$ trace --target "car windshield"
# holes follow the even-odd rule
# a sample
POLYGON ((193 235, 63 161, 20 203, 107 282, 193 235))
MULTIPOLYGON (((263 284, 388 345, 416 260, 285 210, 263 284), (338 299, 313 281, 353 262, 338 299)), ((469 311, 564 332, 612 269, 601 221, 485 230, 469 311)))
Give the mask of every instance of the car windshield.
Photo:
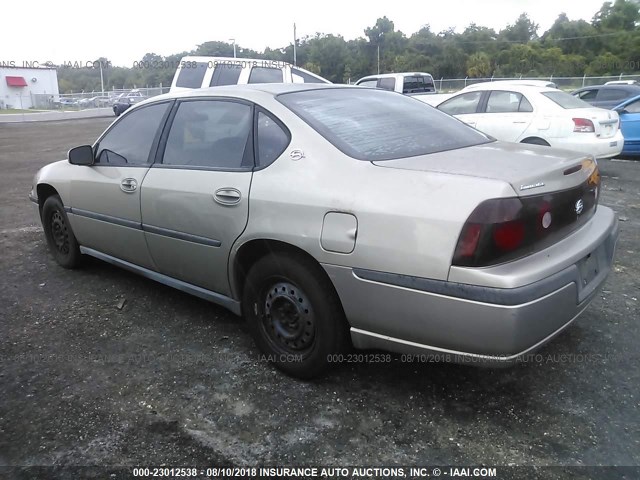
POLYGON ((548 98, 561 107, 566 109, 589 108, 593 106, 588 103, 565 92, 559 91, 554 91, 552 92, 542 92, 542 95, 548 98))
POLYGON ((356 159, 368 161, 389 160, 462 148, 492 141, 488 137, 450 116, 437 110, 418 100, 397 93, 380 90, 354 88, 311 90, 281 94, 277 98, 342 152, 356 159))

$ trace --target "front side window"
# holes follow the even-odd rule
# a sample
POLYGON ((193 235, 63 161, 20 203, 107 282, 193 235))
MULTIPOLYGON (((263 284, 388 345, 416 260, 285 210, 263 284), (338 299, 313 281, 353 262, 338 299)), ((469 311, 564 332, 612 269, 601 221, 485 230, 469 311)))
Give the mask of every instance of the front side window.
POLYGON ((444 102, 437 107, 440 110, 451 115, 467 114, 476 113, 478 108, 479 103, 482 96, 483 91, 477 91, 475 92, 471 92, 458 95, 444 102))
POLYGON ((248 82, 249 84, 258 83, 283 83, 283 74, 282 70, 278 68, 262 67, 252 67, 248 82))
POLYGON ((191 88, 201 88, 204 77, 208 67, 208 64, 203 62, 185 62, 182 66, 176 83, 176 87, 191 88))
POLYGON ((366 80, 361 82, 357 84, 358 86, 371 87, 377 87, 377 80, 373 79, 374 80, 366 80))
POLYGON ((126 165, 133 166, 151 163, 150 156, 152 146, 171 103, 163 103, 146 106, 133 110, 121 118, 106 134, 99 142, 96 149, 96 165, 126 165))
POLYGON ((366 161, 388 160, 428 154, 441 151, 462 148, 492 141, 482 133, 412 97, 376 89, 342 88, 329 88, 280 94, 276 98, 337 148, 350 157, 366 161))
POLYGON ((640 113, 640 100, 634 102, 627 105, 624 109, 627 113, 640 113))
POLYGON ((248 146, 252 120, 252 108, 246 104, 221 100, 198 100, 196 101, 186 101, 180 104, 172 123, 167 140, 162 163, 166 165, 227 169, 236 169, 253 166, 253 159, 250 146, 248 146))
POLYGON ((258 157, 257 162, 260 167, 268 166, 280 156, 289 143, 290 139, 289 134, 284 128, 269 115, 259 111, 257 121, 257 145, 258 157))
POLYGON ((325 80, 310 74, 304 71, 294 67, 291 69, 294 83, 330 83, 325 80))

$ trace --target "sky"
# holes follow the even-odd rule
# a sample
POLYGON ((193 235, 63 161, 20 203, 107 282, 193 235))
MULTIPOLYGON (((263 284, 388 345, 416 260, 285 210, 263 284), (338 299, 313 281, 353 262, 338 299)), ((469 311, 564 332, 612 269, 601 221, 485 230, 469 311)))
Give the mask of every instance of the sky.
POLYGON ((459 0, 414 2, 415 9, 405 2, 339 0, 304 1, 300 0, 266 1, 246 0, 242 2, 182 0, 176 3, 144 0, 131 1, 113 0, 98 3, 74 0, 59 2, 37 0, 29 3, 29 11, 25 11, 26 3, 8 2, 4 5, 0 33, 0 66, 4 62, 79 62, 83 64, 105 56, 113 65, 130 67, 146 53, 155 53, 163 56, 190 50, 207 41, 224 41, 259 51, 286 46, 293 42, 293 25, 295 21, 298 38, 318 33, 341 35, 347 40, 364 36, 364 29, 375 25, 377 18, 386 16, 395 23, 395 28, 408 36, 428 24, 435 33, 450 28, 460 32, 471 23, 499 30, 514 22, 525 11, 533 21, 540 25, 539 35, 550 27, 560 13, 565 12, 571 20, 583 19, 589 22, 605 0, 459 0))

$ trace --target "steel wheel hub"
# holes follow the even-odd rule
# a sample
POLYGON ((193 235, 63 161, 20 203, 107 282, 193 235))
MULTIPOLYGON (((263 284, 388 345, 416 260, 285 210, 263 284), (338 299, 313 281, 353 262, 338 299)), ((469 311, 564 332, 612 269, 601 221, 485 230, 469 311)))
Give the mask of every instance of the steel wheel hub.
POLYGON ((296 286, 289 282, 280 282, 275 284, 267 291, 264 305, 265 317, 265 325, 267 332, 274 342, 286 349, 299 351, 307 349, 312 346, 315 334, 315 317, 309 301, 304 292, 296 286))
POLYGON ((58 251, 64 254, 69 254, 69 239, 67 225, 59 211, 53 213, 51 220, 51 230, 54 242, 56 247, 58 251))

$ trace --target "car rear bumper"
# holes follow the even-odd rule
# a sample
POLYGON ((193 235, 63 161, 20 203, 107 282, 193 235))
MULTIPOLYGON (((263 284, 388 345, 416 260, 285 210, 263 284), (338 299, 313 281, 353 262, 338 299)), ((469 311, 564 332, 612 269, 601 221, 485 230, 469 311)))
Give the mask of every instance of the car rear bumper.
POLYGON ((583 134, 575 134, 569 137, 554 139, 553 146, 559 148, 577 151, 584 153, 593 155, 597 158, 610 158, 619 155, 622 151, 624 143, 624 138, 622 133, 619 129, 613 137, 603 139, 595 137, 594 134, 585 133, 583 134), (584 134, 584 137, 579 136, 584 134))
POLYGON ((355 347, 364 349, 377 348, 407 354, 427 354, 442 360, 496 365, 512 363, 546 343, 565 328, 584 311, 595 296, 611 270, 618 233, 617 220, 610 210, 600 218, 605 233, 587 255, 551 275, 532 283, 515 288, 497 288, 438 281, 323 264, 335 286, 351 326, 351 335, 355 347))

